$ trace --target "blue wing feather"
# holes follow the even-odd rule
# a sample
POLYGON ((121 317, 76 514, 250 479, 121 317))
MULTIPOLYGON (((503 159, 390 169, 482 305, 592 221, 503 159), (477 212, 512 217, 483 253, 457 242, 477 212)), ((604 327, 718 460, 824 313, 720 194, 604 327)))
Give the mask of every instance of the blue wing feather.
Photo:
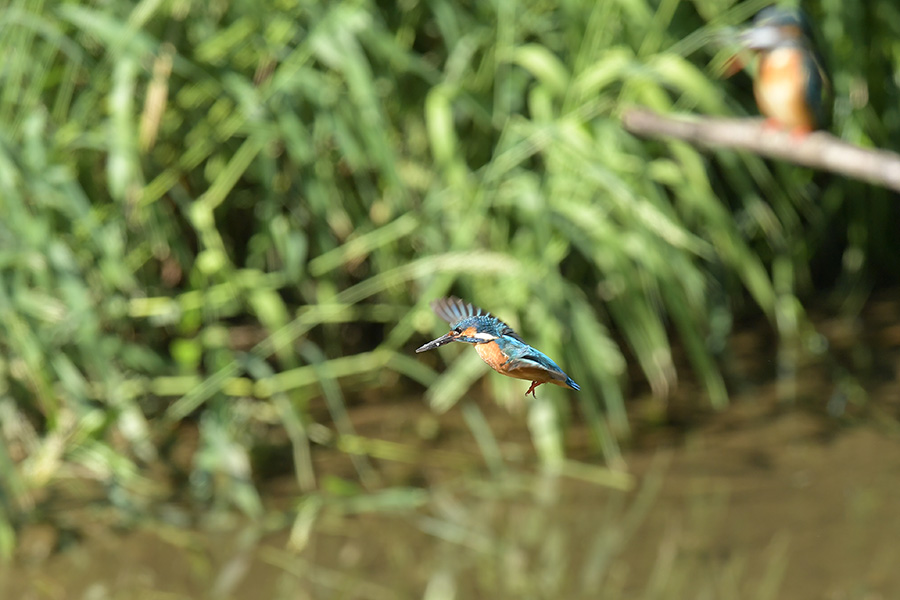
POLYGON ((805 53, 805 68, 807 72, 806 103, 813 111, 818 127, 822 128, 826 127, 830 118, 830 112, 827 107, 830 100, 830 80, 821 58, 815 50, 811 48, 805 53))
POLYGON ((519 369, 532 369, 536 368, 546 373, 553 380, 563 382, 571 388, 577 390, 581 388, 548 356, 538 350, 519 340, 501 336, 496 342, 504 354, 508 357, 509 371, 515 371, 519 369))

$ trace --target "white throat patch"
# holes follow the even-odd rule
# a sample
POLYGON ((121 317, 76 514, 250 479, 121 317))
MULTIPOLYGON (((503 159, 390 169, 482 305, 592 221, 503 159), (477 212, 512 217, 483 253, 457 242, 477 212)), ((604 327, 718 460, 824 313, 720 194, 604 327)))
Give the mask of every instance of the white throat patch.
POLYGON ((497 336, 484 332, 478 332, 472 336, 477 339, 482 340, 486 342, 496 340, 497 336))

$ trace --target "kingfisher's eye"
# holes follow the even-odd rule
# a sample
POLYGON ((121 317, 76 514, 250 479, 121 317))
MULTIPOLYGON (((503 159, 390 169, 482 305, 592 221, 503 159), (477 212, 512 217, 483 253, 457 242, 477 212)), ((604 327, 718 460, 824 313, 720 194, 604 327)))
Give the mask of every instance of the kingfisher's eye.
POLYGON ((462 328, 460 327, 458 327, 454 329, 452 333, 456 334, 454 335, 458 335, 462 334, 462 328))

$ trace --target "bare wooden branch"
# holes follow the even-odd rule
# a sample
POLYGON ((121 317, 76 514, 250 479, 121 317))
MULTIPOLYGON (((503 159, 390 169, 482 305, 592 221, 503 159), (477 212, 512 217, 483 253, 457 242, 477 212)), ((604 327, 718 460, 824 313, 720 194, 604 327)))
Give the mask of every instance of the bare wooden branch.
POLYGON ((826 132, 816 132, 804 137, 764 127, 761 119, 732 119, 707 117, 673 118, 642 109, 629 109, 623 115, 623 124, 628 131, 642 137, 668 137, 706 146, 747 150, 769 158, 780 159, 813 168, 830 171, 869 182, 873 184, 900 191, 900 155, 889 151, 863 148, 843 141, 826 132))

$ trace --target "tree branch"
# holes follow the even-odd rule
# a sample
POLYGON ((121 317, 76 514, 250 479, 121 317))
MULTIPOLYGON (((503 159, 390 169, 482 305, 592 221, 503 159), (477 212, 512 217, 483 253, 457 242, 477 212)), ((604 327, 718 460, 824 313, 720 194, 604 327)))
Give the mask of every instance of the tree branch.
POLYGON ((730 148, 747 150, 769 158, 779 159, 817 169, 830 171, 866 181, 876 185, 900 191, 900 155, 889 151, 868 149, 847 143, 826 132, 816 132, 800 138, 787 132, 765 128, 759 119, 732 119, 707 117, 673 118, 642 109, 629 109, 623 115, 622 120, 627 131, 642 137, 670 137, 705 146, 730 148))

